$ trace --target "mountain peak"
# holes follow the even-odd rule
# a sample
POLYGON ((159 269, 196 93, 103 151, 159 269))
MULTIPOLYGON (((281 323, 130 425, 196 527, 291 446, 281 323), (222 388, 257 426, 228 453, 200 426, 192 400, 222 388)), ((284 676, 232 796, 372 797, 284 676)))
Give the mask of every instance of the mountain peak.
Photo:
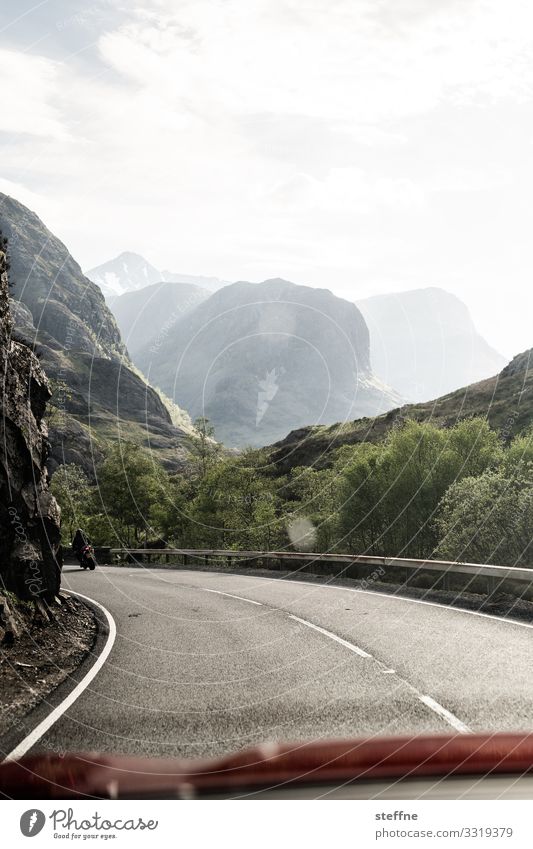
POLYGON ((137 365, 194 417, 204 415, 212 421, 218 438, 231 447, 264 445, 309 422, 327 423, 364 414, 373 415, 400 403, 400 397, 382 383, 375 381, 370 368, 368 329, 356 305, 338 298, 327 290, 321 290, 273 277, 258 284, 242 281, 226 286, 198 305, 172 326, 167 325, 156 341, 137 352, 137 365))
POLYGON ((99 286, 106 298, 114 298, 128 292, 137 291, 158 282, 192 284, 211 291, 215 291, 228 283, 218 278, 175 273, 165 270, 161 271, 149 262, 141 255, 132 251, 124 251, 113 259, 91 269, 86 272, 87 277, 99 286))

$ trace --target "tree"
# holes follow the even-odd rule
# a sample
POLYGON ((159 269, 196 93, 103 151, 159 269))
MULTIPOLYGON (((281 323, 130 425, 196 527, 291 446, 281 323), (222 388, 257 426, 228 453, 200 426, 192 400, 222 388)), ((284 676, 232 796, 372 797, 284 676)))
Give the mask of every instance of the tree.
POLYGON ((285 483, 284 492, 287 499, 284 506, 287 517, 287 524, 297 521, 307 520, 314 529, 315 538, 313 546, 314 550, 324 552, 330 551, 334 548, 338 531, 338 488, 339 474, 336 469, 317 470, 309 467, 297 467, 292 470, 289 480, 285 483))
POLYGON ((410 420, 401 427, 391 431, 383 442, 377 445, 360 445, 352 449, 352 461, 344 454, 343 485, 340 492, 340 532, 350 551, 380 555, 423 557, 430 556, 438 541, 435 525, 435 517, 438 506, 447 489, 456 481, 470 475, 480 474, 501 461, 502 451, 497 435, 482 418, 462 421, 450 429, 443 429, 429 423, 420 423, 410 420))
POLYGON ((533 495, 530 476, 523 477, 519 475, 509 478, 502 468, 498 471, 489 470, 477 477, 468 477, 452 485, 441 501, 436 522, 436 526, 439 536, 438 555, 445 559, 511 566, 532 566, 533 520, 533 495))
POLYGON ((514 438, 505 452, 503 460, 502 466, 507 476, 525 475, 533 466, 533 426, 523 433, 514 438))
POLYGON ((153 515, 166 540, 173 543, 178 547, 190 546, 194 537, 191 526, 191 508, 197 495, 197 482, 182 475, 174 475, 168 478, 167 495, 166 500, 157 504, 153 510, 153 515))
POLYGON ((221 448, 220 444, 215 441, 215 430, 213 426, 206 417, 197 417, 194 422, 195 434, 188 437, 188 442, 191 453, 195 459, 197 464, 199 477, 204 478, 208 471, 219 458, 221 448))
POLYGON ((58 467, 52 478, 51 489, 61 508, 62 522, 62 530, 66 531, 70 543, 77 527, 84 527, 87 523, 87 518, 92 514, 94 506, 94 489, 82 468, 74 464, 66 464, 58 467))
POLYGON ((140 542, 142 534, 146 536, 158 530, 157 507, 168 500, 168 476, 162 467, 138 445, 130 442, 121 442, 111 448, 98 472, 98 487, 103 509, 109 517, 116 520, 117 529, 124 527, 126 533, 128 545, 130 545, 132 531, 136 544, 140 542))
POLYGON ((261 473, 262 458, 259 452, 245 452, 239 457, 220 461, 209 470, 199 484, 198 491, 189 511, 189 531, 191 544, 201 547, 271 550, 279 541, 282 536, 283 521, 279 514, 279 499, 277 495, 275 482, 261 473))

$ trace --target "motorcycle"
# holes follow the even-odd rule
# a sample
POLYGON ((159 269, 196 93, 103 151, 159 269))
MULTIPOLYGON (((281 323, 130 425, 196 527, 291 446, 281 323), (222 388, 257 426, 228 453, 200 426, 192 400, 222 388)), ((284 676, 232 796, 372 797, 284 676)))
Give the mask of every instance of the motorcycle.
POLYGON ((82 569, 88 569, 92 571, 96 568, 96 562, 94 556, 94 548, 89 544, 85 544, 77 554, 80 565, 82 569))

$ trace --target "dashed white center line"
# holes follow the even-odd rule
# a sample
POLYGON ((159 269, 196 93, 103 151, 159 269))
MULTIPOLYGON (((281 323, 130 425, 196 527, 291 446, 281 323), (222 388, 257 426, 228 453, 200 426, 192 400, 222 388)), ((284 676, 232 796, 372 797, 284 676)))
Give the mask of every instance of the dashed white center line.
POLYGON ((457 717, 429 696, 420 694, 418 697, 420 701, 448 722, 454 728, 461 733, 471 733, 470 729, 457 717))
MULTIPOLYGON (((410 689, 419 701, 443 719, 453 728, 461 733, 471 733, 470 729, 461 720, 432 698, 430 696, 424 695, 415 687, 397 675, 399 681, 410 689)), ((347 648, 351 651, 363 657, 374 659, 376 663, 380 666, 382 674, 396 674, 395 670, 385 667, 383 663, 359 647, 318 626, 292 614, 288 614, 290 618, 326 636, 347 648)))
MULTIPOLYGON (((411 690, 418 700, 444 720, 459 733, 471 733, 470 728, 451 712, 431 697, 423 694, 414 686, 397 675, 400 682, 405 685, 411 690)), ((396 675, 395 670, 387 667, 380 661, 364 650, 352 643, 327 630, 293 614, 288 614, 289 618, 333 640, 361 657, 372 659, 381 667, 382 674, 396 675)), ((252 604, 263 606, 260 602, 214 589, 201 588, 205 591, 228 597, 252 604)))
POLYGON ((259 606, 263 606, 262 603, 253 600, 223 592, 212 589, 202 588, 204 591, 225 596, 245 602, 259 606))
POLYGON ((371 658, 371 655, 359 647, 322 628, 296 616, 289 613, 290 618, 330 638, 362 657, 371 658))

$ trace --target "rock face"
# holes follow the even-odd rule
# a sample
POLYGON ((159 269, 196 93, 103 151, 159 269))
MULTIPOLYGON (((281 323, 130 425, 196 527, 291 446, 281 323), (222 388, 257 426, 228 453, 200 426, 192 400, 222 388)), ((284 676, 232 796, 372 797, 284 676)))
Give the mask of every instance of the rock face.
POLYGON ((515 356, 506 367, 502 370, 501 375, 503 377, 510 377, 522 373, 528 372, 533 366, 533 347, 515 356))
POLYGON ((11 294, 14 299, 22 302, 32 315, 32 323, 42 333, 51 335, 64 347, 75 341, 76 348, 91 351, 104 356, 124 354, 124 349, 116 322, 106 306, 102 294, 96 285, 86 278, 66 247, 45 226, 38 216, 13 198, 0 193, 0 227, 9 241, 11 294))
POLYGON ((421 289, 372 297, 356 302, 369 326, 371 344, 370 353, 373 370, 380 378, 391 385, 409 401, 422 402, 439 397, 458 388, 494 375, 505 365, 505 359, 486 342, 477 332, 467 307, 455 296, 437 287, 421 289))
POLYGON ((47 428, 43 420, 46 406, 51 394, 49 383, 36 357, 28 347, 12 338, 13 324, 10 312, 5 252, 0 251, 0 349, 2 380, 2 415, 0 421, 0 577, 4 588, 26 599, 51 599, 59 592, 61 567, 60 550, 60 510, 48 487, 46 465, 48 450, 47 428))
POLYGON ((157 347, 143 349, 137 353, 137 362, 153 383, 160 386, 193 416, 207 416, 214 424, 217 437, 230 447, 261 446, 280 438, 294 428, 311 423, 329 423, 362 415, 374 415, 400 403, 400 397, 375 379, 370 366, 368 329, 356 305, 335 297, 330 291, 298 285, 277 278, 258 284, 239 282, 221 289, 177 322, 157 347))
POLYGON ((13 198, 0 194, 0 228, 9 241, 15 337, 34 348, 51 382, 54 392, 48 419, 52 448, 48 463, 51 473, 61 463, 78 463, 92 478, 110 440, 131 439, 145 445, 170 469, 180 467, 185 454, 183 430, 173 426, 169 412, 157 394, 132 367, 118 327, 99 288, 85 276, 66 248, 45 226, 35 214, 13 198))
POLYGON ((209 296, 209 292, 193 284, 165 282, 159 282, 136 291, 128 292, 109 301, 110 308, 115 317, 123 339, 134 362, 137 354, 144 347, 158 347, 179 320, 209 296))

